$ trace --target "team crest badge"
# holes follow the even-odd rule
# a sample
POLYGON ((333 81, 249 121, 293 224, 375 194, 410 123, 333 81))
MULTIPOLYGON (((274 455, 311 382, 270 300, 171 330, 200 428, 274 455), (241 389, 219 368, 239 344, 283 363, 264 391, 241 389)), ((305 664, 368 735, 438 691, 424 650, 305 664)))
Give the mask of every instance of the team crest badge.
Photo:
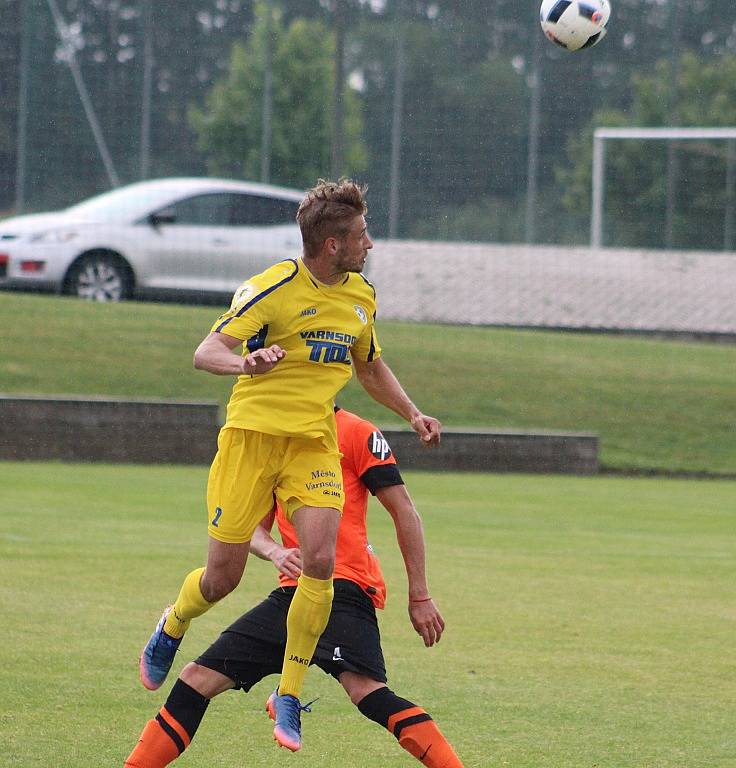
POLYGON ((239 306, 246 302, 254 293, 254 288, 252 284, 248 283, 245 283, 238 288, 233 297, 231 308, 234 308, 239 306))
POLYGON ((367 314, 365 310, 362 306, 358 305, 353 305, 357 315, 363 324, 367 324, 368 319, 367 314))

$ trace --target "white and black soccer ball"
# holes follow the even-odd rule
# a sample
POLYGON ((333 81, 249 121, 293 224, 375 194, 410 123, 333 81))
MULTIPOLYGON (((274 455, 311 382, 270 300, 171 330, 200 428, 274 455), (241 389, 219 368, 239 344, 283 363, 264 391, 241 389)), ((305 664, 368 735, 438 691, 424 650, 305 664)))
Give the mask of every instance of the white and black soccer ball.
POLYGON ((570 51, 575 51, 594 46, 602 40, 606 33, 611 11, 609 0, 542 0, 540 12, 540 22, 545 35, 553 42, 570 51))

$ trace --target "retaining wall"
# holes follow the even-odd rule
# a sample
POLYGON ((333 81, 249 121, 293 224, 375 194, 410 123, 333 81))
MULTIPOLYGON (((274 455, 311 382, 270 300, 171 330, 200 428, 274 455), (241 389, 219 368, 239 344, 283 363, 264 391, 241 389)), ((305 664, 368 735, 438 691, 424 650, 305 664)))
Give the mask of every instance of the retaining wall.
POLYGON ((387 429, 382 431, 402 468, 441 471, 518 472, 589 475, 597 473, 599 468, 598 454, 599 446, 598 436, 590 433, 530 432, 503 430, 496 431, 443 429, 440 448, 432 449, 423 447, 413 431, 387 429))
MULTIPOLYGON (((210 402, 175 402, 102 398, 0 396, 0 460, 49 460, 208 465, 214 456, 219 425, 218 405, 210 402)), ((444 430, 440 449, 424 449, 412 431, 387 429, 384 433, 403 469, 506 472, 593 474, 598 471, 598 439, 594 434, 479 430, 444 430)))
POLYGON ((218 407, 216 403, 192 402, 137 401, 117 399, 60 397, 56 398, 13 397, 2 396, 0 400, 0 460, 48 460, 144 463, 208 464, 215 453, 218 427, 218 407))

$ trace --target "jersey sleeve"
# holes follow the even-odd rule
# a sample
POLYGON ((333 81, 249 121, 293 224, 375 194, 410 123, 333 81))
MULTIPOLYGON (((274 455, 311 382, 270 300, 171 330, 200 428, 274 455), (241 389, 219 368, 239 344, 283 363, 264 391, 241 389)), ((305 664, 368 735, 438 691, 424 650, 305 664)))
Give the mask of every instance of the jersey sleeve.
POLYGON ((361 274, 360 277, 363 281, 364 297, 365 305, 355 307, 363 319, 364 317, 365 327, 363 332, 351 347, 351 354, 363 362, 370 362, 381 356, 381 349, 375 329, 376 311, 376 298, 375 287, 361 274))
MULTIPOLYGON (((360 420, 354 427, 351 443, 352 455, 352 462, 356 473, 362 480, 368 471, 384 467, 396 467, 396 461, 388 442, 377 427, 368 421, 360 420)), ((373 475, 381 476, 387 474, 374 471, 373 475)), ((392 484, 402 484, 399 474, 399 483, 392 484)))
POLYGON ((381 350, 373 322, 371 322, 362 335, 356 341, 351 350, 353 355, 359 359, 366 362, 370 362, 381 356, 381 350))
POLYGON ((296 262, 289 260, 277 264, 240 285, 234 294, 230 308, 220 316, 211 328, 211 332, 223 333, 243 341, 255 339, 266 329, 280 302, 278 289, 296 276, 298 269, 296 262))

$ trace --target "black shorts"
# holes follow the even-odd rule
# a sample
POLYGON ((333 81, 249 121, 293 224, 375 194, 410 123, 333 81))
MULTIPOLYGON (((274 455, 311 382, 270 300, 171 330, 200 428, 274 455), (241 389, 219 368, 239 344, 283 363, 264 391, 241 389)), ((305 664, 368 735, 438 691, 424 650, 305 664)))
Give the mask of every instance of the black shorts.
MULTIPOLYGON (((274 590, 265 600, 234 622, 195 662, 200 665, 221 673, 233 680, 235 687, 247 691, 267 675, 281 673, 286 641, 286 618, 296 587, 287 587, 274 590)), ((342 672, 350 671, 365 675, 378 682, 387 683, 385 667, 375 609, 371 600, 359 586, 352 581, 339 579, 334 581, 334 597, 329 622, 319 641, 311 663, 337 679, 342 672)))

